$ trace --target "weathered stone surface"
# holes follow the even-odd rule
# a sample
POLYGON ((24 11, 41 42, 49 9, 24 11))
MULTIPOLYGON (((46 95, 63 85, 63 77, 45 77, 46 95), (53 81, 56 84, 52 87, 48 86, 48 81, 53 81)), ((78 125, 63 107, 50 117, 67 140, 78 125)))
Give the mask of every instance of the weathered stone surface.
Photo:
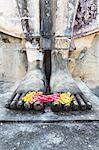
POLYGON ((76 21, 75 22, 74 29, 78 31, 81 27, 85 27, 87 25, 91 22, 92 22, 93 19, 96 19, 97 13, 97 6, 98 8, 97 4, 97 0, 89 0, 83 1, 85 0, 80 0, 79 3, 77 11, 76 20, 75 18, 76 21))
POLYGON ((80 150, 98 150, 99 148, 99 123, 94 122, 92 123, 79 123, 81 124, 75 123, 50 123, 52 124, 46 123, 47 124, 41 123, 35 123, 37 124, 29 123, 13 123, 15 124, 7 123, 8 124, 1 123, 0 126, 0 133, 1 131, 0 138, 0 150, 44 150, 44 149, 47 150, 80 150))
POLYGON ((53 50, 51 54, 52 70, 50 82, 51 91, 52 93, 59 92, 63 92, 68 91, 72 93, 75 93, 79 91, 78 87, 77 86, 74 82, 69 72, 68 67, 68 57, 67 57, 65 52, 63 51, 65 50, 53 50))
POLYGON ((29 40, 32 40, 30 39, 34 37, 32 36, 39 36, 40 32, 40 13, 39 15, 40 9, 39 11, 40 7, 39 4, 39 0, 17 0, 17 5, 19 12, 21 23, 21 24, 25 38, 29 40))
POLYGON ((41 4, 40 8, 41 6, 41 35, 45 37, 46 38, 50 38, 52 35, 53 19, 52 14, 52 7, 53 9, 52 5, 52 1, 48 0, 41 0, 40 4, 41 4))
POLYGON ((84 80, 99 80, 98 66, 99 60, 98 49, 99 34, 97 34, 99 33, 88 36, 76 39, 75 38, 75 42, 77 50, 73 52, 70 53, 71 60, 69 64, 72 74, 77 77, 77 76, 84 80))
POLYGON ((70 40, 68 38, 64 37, 56 37, 55 40, 55 47, 56 49, 60 49, 69 50, 70 44, 70 40))
POLYGON ((57 0, 57 4, 56 19, 56 24, 55 29, 56 27, 55 32, 56 36, 66 36, 70 38, 71 38, 72 33, 73 29, 73 25, 76 12, 78 3, 78 0, 64 0, 66 1, 62 0, 57 0))
POLYGON ((1 33, 0 36, 0 80, 14 80, 22 78, 26 72, 27 61, 26 56, 24 52, 22 50, 21 40, 16 38, 11 37, 1 33))
POLYGON ((35 68, 37 69, 33 69, 32 71, 27 72, 26 76, 24 77, 20 83, 19 87, 18 87, 17 91, 23 91, 27 92, 30 91, 44 91, 45 90, 44 83, 44 78, 43 74, 39 68, 35 68))
POLYGON ((11 35, 15 37, 22 37, 22 32, 23 34, 22 29, 21 22, 18 9, 17 4, 15 0, 6 0, 8 1, 4 0, 1 0, 0 3, 0 31, 5 33, 9 35, 11 35))
POLYGON ((78 36, 82 37, 80 36, 91 34, 95 32, 99 31, 99 0, 79 0, 79 1, 76 17, 74 27, 74 36, 78 37, 78 36))
POLYGON ((39 0, 35 0, 31 1, 31 0, 26 1, 22 0, 1 0, 0 3, 0 31, 1 31, 7 34, 11 35, 15 37, 24 37, 23 33, 25 34, 29 32, 30 34, 31 32, 31 36, 38 36, 39 34, 40 25, 39 20, 39 0))

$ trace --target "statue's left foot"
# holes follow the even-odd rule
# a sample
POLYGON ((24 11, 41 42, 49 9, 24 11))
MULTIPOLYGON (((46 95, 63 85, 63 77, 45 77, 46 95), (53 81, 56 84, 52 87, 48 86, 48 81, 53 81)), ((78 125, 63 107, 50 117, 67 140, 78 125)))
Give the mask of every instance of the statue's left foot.
POLYGON ((52 52, 52 57, 51 55, 52 61, 52 73, 50 82, 51 92, 51 93, 60 92, 64 92, 68 91, 72 93, 76 93, 78 92, 78 88, 71 76, 68 69, 68 60, 64 55, 64 51, 58 51, 56 50, 52 52))
MULTIPOLYGON (((70 92, 73 97, 73 99, 67 99, 68 96, 64 98, 61 97, 60 100, 62 103, 62 109, 65 111, 69 111, 73 110, 76 111, 80 110, 84 111, 87 110, 91 110, 92 106, 90 102, 86 98, 82 92, 80 90, 73 79, 70 73, 69 74, 68 65, 68 56, 64 55, 65 51, 59 51, 55 50, 57 51, 52 51, 51 57, 52 61, 52 72, 50 82, 51 93, 55 93, 57 92, 61 93, 66 92, 70 92), (67 102, 68 100, 68 104, 67 102)), ((52 105, 52 110, 55 111, 59 111, 61 109, 60 104, 59 102, 57 105, 57 103, 52 105)))

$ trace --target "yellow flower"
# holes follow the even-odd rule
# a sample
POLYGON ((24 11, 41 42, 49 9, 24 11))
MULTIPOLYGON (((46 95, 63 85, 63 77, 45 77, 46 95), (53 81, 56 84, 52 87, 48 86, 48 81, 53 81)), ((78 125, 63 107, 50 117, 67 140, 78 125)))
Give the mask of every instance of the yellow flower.
POLYGON ((44 93, 40 92, 28 92, 22 99, 23 101, 28 102, 32 101, 33 97, 33 96, 42 95, 44 93))
POLYGON ((57 101, 60 102, 61 104, 70 105, 73 100, 74 96, 70 96, 72 95, 68 92, 66 93, 67 92, 63 93, 60 95, 60 99, 57 101))

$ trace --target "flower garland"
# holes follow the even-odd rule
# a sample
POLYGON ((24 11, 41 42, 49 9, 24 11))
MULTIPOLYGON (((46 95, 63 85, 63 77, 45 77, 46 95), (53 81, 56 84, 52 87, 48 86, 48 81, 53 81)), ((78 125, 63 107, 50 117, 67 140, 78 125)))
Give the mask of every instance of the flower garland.
POLYGON ((36 101, 43 102, 41 103, 50 102, 56 101, 62 104, 64 104, 68 106, 69 105, 70 105, 73 100, 74 96, 72 95, 70 94, 72 93, 67 92, 61 93, 57 93, 50 95, 44 95, 43 92, 28 92, 22 99, 23 101, 28 103, 32 104, 36 101))

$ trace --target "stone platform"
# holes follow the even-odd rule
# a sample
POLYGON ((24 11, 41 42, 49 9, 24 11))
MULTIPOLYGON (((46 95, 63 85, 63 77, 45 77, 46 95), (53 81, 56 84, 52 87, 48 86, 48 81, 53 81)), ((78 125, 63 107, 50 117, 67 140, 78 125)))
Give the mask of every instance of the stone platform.
POLYGON ((99 148, 99 98, 94 95, 84 83, 77 79, 76 82, 80 88, 92 104, 93 108, 91 111, 83 112, 79 112, 67 113, 65 114, 61 113, 57 114, 52 112, 40 113, 26 112, 12 111, 10 110, 5 108, 5 104, 13 92, 15 87, 12 86, 15 84, 6 82, 7 83, 0 82, 0 134, 0 150, 53 150, 98 150, 99 148))
POLYGON ((55 122, 66 121, 72 121, 87 120, 91 121, 92 120, 99 120, 99 98, 95 96, 83 82, 78 79, 75 81, 78 86, 80 89, 88 99, 91 103, 93 108, 89 111, 87 111, 81 112, 83 111, 75 112, 65 113, 61 112, 57 113, 51 112, 47 110, 46 109, 46 113, 41 112, 37 113, 39 112, 36 113, 32 111, 27 112, 25 111, 16 111, 10 110, 5 108, 5 105, 13 93, 14 89, 14 86, 12 86, 13 84, 10 85, 10 83, 3 83, 1 84, 1 88, 0 103, 0 121, 4 121, 11 122, 9 121, 16 122, 14 121, 25 122, 50 122, 57 121, 55 122), (12 88, 9 88, 10 87, 12 88))

